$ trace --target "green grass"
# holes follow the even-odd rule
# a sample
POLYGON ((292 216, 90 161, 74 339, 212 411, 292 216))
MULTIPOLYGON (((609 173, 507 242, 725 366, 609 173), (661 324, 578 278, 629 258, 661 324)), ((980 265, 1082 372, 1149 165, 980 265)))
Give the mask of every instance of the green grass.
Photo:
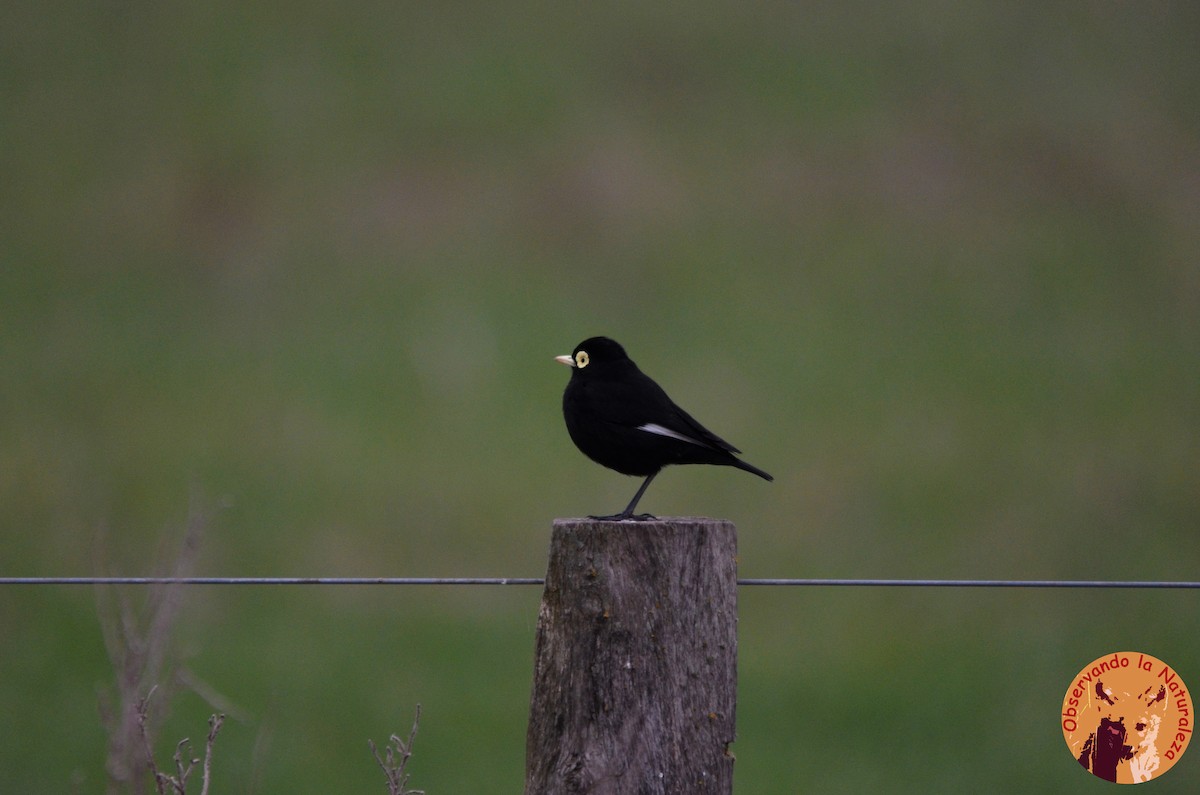
MULTIPOLYGON (((774 5, 606 6, 215 5, 126 10, 91 3, 53 9, 18 2, 0 37, 0 575, 91 574, 98 527, 118 573, 146 573, 184 521, 193 494, 220 505, 201 550, 200 572, 225 575, 541 575, 552 518, 620 508, 637 484, 589 464, 569 445, 558 411, 565 374, 550 359, 593 333, 612 334, 681 402, 778 479, 770 486, 730 471, 667 471, 645 499, 651 512, 727 516, 739 524, 743 576, 1196 578, 1200 407, 1200 241, 1195 230, 1198 143, 1196 12, 1182 3, 1155 9, 920 3, 900 9, 774 5)), ((1106 652, 1141 646, 1200 682, 1196 604, 1188 594, 870 592, 743 592, 737 781, 740 793, 912 790, 1081 791, 1092 785, 1058 746, 1056 703, 1078 666, 1106 652)), ((537 591, 194 590, 179 636, 190 669, 242 708, 217 743, 220 788, 254 792, 382 791, 365 740, 407 730, 415 702, 424 704, 411 783, 432 793, 519 791, 537 591)), ((44 792, 102 789, 104 744, 95 689, 111 679, 88 590, 10 589, 0 594, 1 791, 44 792)), ((163 739, 203 735, 210 707, 185 694, 173 706, 163 739)), ((1167 775, 1182 792, 1200 781, 1187 759, 1167 775)))

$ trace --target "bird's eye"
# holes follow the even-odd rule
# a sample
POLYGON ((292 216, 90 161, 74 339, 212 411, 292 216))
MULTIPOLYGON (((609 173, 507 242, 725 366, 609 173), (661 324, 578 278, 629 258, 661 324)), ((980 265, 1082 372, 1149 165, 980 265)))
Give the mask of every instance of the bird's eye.
POLYGON ((579 351, 575 356, 576 366, 581 369, 587 366, 590 360, 586 351, 579 351))

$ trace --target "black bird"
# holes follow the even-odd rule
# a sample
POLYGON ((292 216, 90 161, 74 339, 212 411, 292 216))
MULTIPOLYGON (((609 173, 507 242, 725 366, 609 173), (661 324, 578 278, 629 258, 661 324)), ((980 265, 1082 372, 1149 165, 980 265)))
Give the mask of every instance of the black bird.
POLYGON ((675 464, 707 464, 733 466, 772 481, 770 474, 736 457, 739 450, 704 427, 676 404, 655 381, 643 374, 618 343, 606 337, 593 337, 579 344, 570 356, 558 356, 555 360, 572 368, 571 377, 563 395, 563 413, 570 437, 580 451, 599 464, 626 475, 646 477, 627 508, 616 515, 590 518, 616 520, 645 520, 655 518, 649 514, 634 515, 633 511, 652 480, 664 466, 675 464))

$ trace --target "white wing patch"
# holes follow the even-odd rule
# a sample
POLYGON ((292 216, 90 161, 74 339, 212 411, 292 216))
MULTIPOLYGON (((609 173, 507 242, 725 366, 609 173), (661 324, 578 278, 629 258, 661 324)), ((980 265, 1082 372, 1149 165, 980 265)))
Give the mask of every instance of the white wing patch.
POLYGON ((702 442, 690 437, 675 431, 654 423, 650 423, 637 426, 639 430, 675 439, 700 446, 707 446, 702 442))

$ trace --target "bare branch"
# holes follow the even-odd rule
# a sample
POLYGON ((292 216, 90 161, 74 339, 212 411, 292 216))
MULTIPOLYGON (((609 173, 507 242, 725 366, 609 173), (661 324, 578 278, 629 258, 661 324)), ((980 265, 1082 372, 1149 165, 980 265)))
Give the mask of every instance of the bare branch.
POLYGON ((178 795, 185 795, 187 780, 198 760, 192 758, 190 739, 185 737, 177 744, 173 759, 176 769, 177 777, 167 777, 168 782, 172 785, 178 795))
MULTIPOLYGON (((185 795, 188 781, 200 760, 194 757, 189 737, 185 738, 177 743, 172 759, 175 766, 176 775, 172 776, 160 770, 154 758, 152 744, 146 729, 148 701, 156 688, 152 688, 150 694, 139 702, 137 708, 137 722, 147 767, 153 778, 159 795, 167 795, 168 787, 174 795, 185 795)), ((224 721, 225 715, 213 714, 209 719, 209 731, 206 739, 202 778, 201 795, 208 795, 211 778, 211 763, 215 741, 224 721)))
POLYGON ((412 747, 418 730, 420 717, 420 705, 417 704, 414 719, 407 743, 395 734, 391 735, 382 758, 373 740, 368 740, 368 744, 377 763, 384 772, 389 795, 425 795, 423 790, 407 790, 407 783, 410 776, 405 771, 406 766, 412 755, 412 747))
POLYGON ((223 724, 225 716, 222 714, 215 714, 210 717, 209 722, 210 729, 207 737, 203 771, 202 786, 200 795, 208 795, 211 776, 211 763, 214 745, 217 736, 223 724))
POLYGON ((200 678, 189 668, 181 665, 175 672, 175 682, 193 693, 206 702, 210 708, 239 722, 249 722, 252 718, 249 711, 236 704, 232 700, 221 693, 213 686, 200 678))
POLYGON ((138 702, 136 708, 136 724, 144 753, 146 766, 154 779, 158 795, 166 795, 165 786, 171 778, 160 772, 154 758, 152 745, 146 725, 147 719, 148 702, 156 688, 152 687, 150 693, 138 702))
MULTIPOLYGON (((144 764, 148 748, 153 748, 155 731, 170 702, 168 689, 178 680, 174 673, 180 667, 174 647, 175 631, 184 601, 184 588, 175 583, 157 585, 146 592, 142 605, 133 604, 128 591, 112 586, 97 586, 96 593, 97 611, 105 648, 114 672, 113 684, 99 695, 100 715, 108 734, 107 768, 109 794, 141 795, 145 791, 144 764), (162 684, 164 697, 152 700, 148 696, 162 684)), ((165 554, 155 568, 171 577, 185 577, 193 569, 203 535, 212 513, 193 495, 179 548, 164 566, 165 554)), ((110 573, 105 527, 97 531, 95 560, 101 573, 110 573)), ((155 770, 155 784, 161 794, 168 783, 178 793, 177 781, 188 768, 181 756, 176 779, 155 770)), ((192 684, 200 681, 194 677, 189 677, 192 684)))

